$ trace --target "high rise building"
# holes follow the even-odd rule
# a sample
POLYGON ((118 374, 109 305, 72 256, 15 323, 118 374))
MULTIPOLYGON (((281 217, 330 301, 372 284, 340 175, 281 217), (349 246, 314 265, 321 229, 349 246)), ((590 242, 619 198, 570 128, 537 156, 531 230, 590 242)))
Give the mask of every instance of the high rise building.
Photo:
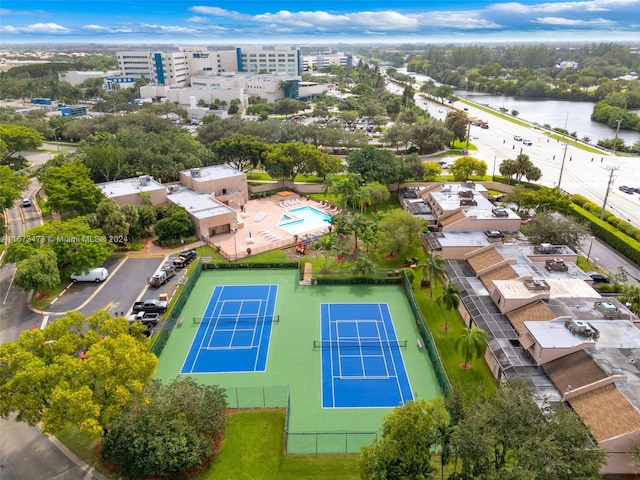
POLYGON ((189 86, 191 75, 215 75, 227 72, 242 72, 259 74, 272 73, 283 75, 301 75, 302 67, 301 56, 299 48, 290 46, 250 46, 246 47, 237 47, 232 50, 210 50, 206 47, 183 47, 176 51, 117 51, 118 65, 122 75, 137 78, 146 78, 151 84, 178 87, 189 86))

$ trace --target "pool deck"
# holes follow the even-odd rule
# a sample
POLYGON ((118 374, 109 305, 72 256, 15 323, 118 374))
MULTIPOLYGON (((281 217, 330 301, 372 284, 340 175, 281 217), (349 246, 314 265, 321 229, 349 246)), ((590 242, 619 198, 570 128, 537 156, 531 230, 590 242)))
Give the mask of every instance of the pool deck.
MULTIPOLYGON (((248 256, 246 249, 250 246, 252 255, 254 254, 294 244, 294 236, 285 230, 277 226, 282 215, 287 213, 291 210, 307 206, 312 207, 333 217, 339 211, 327 209, 320 203, 313 200, 309 200, 294 193, 284 197, 277 194, 267 198, 249 200, 245 205, 245 213, 237 211, 238 230, 235 236, 231 233, 215 235, 210 240, 215 245, 219 245, 223 253, 231 259, 235 258, 236 250, 238 259, 248 256)), ((298 238, 302 240, 328 233, 327 226, 320 229, 303 230, 298 234, 298 238)))

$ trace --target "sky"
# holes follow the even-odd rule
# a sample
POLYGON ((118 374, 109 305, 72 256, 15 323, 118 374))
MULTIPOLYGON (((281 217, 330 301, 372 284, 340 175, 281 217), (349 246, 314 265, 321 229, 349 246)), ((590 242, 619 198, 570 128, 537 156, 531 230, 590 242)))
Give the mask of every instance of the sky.
POLYGON ((281 43, 314 44, 358 43, 373 44, 406 43, 585 42, 640 42, 640 0, 601 0, 548 2, 531 0, 512 1, 422 0, 325 0, 321 1, 243 0, 228 1, 180 0, 1 0, 0 5, 0 46, 30 43, 169 44, 276 44, 281 43))

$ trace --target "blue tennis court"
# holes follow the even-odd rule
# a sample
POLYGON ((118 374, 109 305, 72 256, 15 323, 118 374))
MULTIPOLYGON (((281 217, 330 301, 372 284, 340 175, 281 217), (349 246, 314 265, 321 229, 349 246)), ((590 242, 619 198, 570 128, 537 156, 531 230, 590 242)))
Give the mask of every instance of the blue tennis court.
POLYGON ((216 286, 210 298, 202 317, 193 319, 199 326, 181 370, 181 374, 206 373, 261 372, 266 370, 269 344, 273 323, 278 322, 278 316, 274 315, 278 285, 242 285, 240 286, 216 286))
POLYGON ((401 350, 407 344, 406 340, 397 339, 389 308, 386 303, 326 303, 320 305, 321 340, 315 342, 314 347, 321 348, 322 362, 322 408, 391 407, 402 405, 413 398, 412 393, 401 350))

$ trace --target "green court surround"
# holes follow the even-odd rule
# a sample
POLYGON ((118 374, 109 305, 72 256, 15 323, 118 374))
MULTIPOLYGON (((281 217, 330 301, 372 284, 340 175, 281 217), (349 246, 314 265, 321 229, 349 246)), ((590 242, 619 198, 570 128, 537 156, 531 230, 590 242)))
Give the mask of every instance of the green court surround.
POLYGON ((402 352, 412 391, 415 398, 428 399, 441 395, 438 382, 426 350, 418 347, 419 331, 402 286, 355 285, 345 286, 298 286, 298 273, 294 270, 204 270, 200 275, 181 313, 183 321, 174 328, 160 357, 156 378, 168 381, 178 376, 198 326, 193 324, 192 318, 202 316, 215 285, 279 284, 275 313, 281 317, 279 323, 274 323, 270 342, 266 372, 206 374, 193 374, 193 378, 204 384, 217 384, 227 389, 230 407, 287 406, 287 389, 290 397, 288 453, 326 453, 357 452, 360 445, 371 443, 382 424, 385 415, 391 412, 391 408, 364 408, 322 409, 321 404, 321 351, 312 344, 320 338, 320 304, 338 302, 388 302, 398 339, 408 339, 408 345, 402 352), (336 434, 304 435, 300 432, 335 432, 336 434), (344 431, 369 433, 365 435, 344 435, 344 431))

